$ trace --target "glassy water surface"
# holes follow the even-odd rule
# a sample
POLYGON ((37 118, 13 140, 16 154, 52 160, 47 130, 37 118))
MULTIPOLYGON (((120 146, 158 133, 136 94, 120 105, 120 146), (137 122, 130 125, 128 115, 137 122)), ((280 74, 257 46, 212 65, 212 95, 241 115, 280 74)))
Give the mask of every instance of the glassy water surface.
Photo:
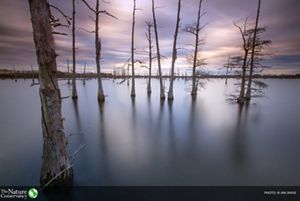
MULTIPOLYGON (((80 80, 77 84, 79 98, 77 102, 73 102, 70 98, 63 100, 62 109, 66 134, 68 138, 68 150, 70 155, 76 153, 73 160, 74 168, 74 185, 207 185, 300 185, 300 80, 265 80, 269 86, 265 91, 265 97, 254 100, 252 104, 241 108, 225 100, 235 91, 234 80, 230 80, 228 85, 224 85, 224 80, 212 79, 207 82, 204 88, 200 90, 196 100, 192 100, 190 96, 190 81, 176 80, 174 84, 174 90, 175 99, 171 105, 168 101, 160 102, 158 80, 153 80, 152 96, 146 96, 146 80, 140 79, 136 83, 137 97, 133 101, 130 96, 130 88, 125 82, 120 84, 121 80, 104 80, 104 88, 107 95, 105 106, 99 106, 97 100, 97 80, 88 80, 84 86, 80 80), (75 151, 81 146, 85 146, 79 152, 75 151)), ((1 95, 0 100, 0 185, 38 185, 42 152, 42 140, 40 112, 40 102, 38 94, 38 86, 30 87, 31 80, 20 80, 16 83, 10 80, 0 80, 1 95)), ((70 96, 71 88, 63 79, 60 83, 62 96, 70 96)))

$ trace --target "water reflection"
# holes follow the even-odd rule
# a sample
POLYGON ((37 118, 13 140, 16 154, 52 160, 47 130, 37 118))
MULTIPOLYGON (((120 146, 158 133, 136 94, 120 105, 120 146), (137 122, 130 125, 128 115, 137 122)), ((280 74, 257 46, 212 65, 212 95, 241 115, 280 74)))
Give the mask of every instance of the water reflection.
POLYGON ((176 163, 180 161, 177 161, 177 154, 178 156, 177 149, 177 134, 176 130, 174 126, 174 122, 173 105, 173 101, 169 101, 167 102, 168 106, 168 115, 169 123, 167 128, 168 132, 168 138, 167 138, 169 143, 168 148, 169 146, 168 153, 168 158, 170 162, 170 167, 171 171, 175 166, 176 169, 176 163))
POLYGON ((148 115, 147 122, 149 122, 148 127, 147 127, 150 132, 151 133, 153 129, 153 115, 152 110, 154 109, 152 109, 151 94, 147 94, 147 110, 148 108, 147 113, 148 115))
POLYGON ((110 163, 109 156, 110 158, 109 152, 108 141, 107 137, 106 124, 107 123, 105 119, 105 103, 98 103, 100 119, 99 126, 100 143, 99 144, 99 153, 96 153, 96 157, 98 157, 100 158, 99 162, 102 168, 97 171, 101 172, 101 177, 98 177, 98 182, 101 183, 103 183, 100 181, 107 180, 111 180, 110 173, 110 163))
MULTIPOLYGON (((245 111, 244 115, 243 117, 243 112, 244 106, 242 105, 238 105, 238 109, 237 114, 236 124, 233 136, 233 157, 235 164, 239 166, 244 164, 243 163, 245 158, 245 144, 243 143, 246 137, 246 125, 247 114, 249 114, 245 111)), ((248 104, 246 104, 245 109, 246 107, 248 111, 248 104)))
POLYGON ((82 127, 80 117, 78 106, 78 100, 74 99, 76 100, 72 100, 73 106, 75 117, 77 127, 77 131, 81 132, 82 131, 82 127))
MULTIPOLYGON (((67 133, 81 134, 68 137, 68 148, 71 155, 83 142, 87 146, 77 153, 74 162, 74 173, 75 185, 261 185, 283 185, 283 180, 286 185, 299 184, 300 179, 299 172, 300 159, 297 154, 300 150, 298 132, 300 128, 299 122, 300 112, 299 97, 292 93, 299 85, 299 80, 290 86, 289 82, 275 81, 267 91, 268 99, 260 99, 256 101, 257 105, 247 105, 240 107, 235 104, 229 104, 226 99, 223 80, 210 80, 195 100, 191 98, 190 93, 185 90, 184 80, 177 80, 174 84, 176 97, 173 102, 159 101, 159 91, 153 90, 151 96, 145 96, 145 80, 137 79, 136 92, 138 96, 134 99, 130 99, 130 89, 127 90, 126 81, 122 84, 113 84, 111 80, 106 80, 102 83, 110 94, 103 105, 99 105, 97 101, 97 80, 87 80, 86 86, 78 85, 79 98, 77 102, 66 99, 63 103, 63 112, 65 127, 67 133), (280 93, 284 93, 285 100, 280 99, 280 93)), ((37 88, 23 88, 29 85, 10 82, 8 86, 15 85, 13 89, 16 93, 10 93, 5 87, 0 101, 4 106, 0 126, 2 131, 0 146, 0 159, 6 162, 0 170, 0 182, 7 185, 12 180, 20 185, 31 184, 38 184, 42 139, 36 137, 40 131, 40 109, 37 104, 29 104, 24 108, 22 102, 14 96, 21 93, 26 99, 26 103, 35 103, 39 101, 37 88), (34 146, 30 146, 27 141, 21 140, 19 133, 25 134, 34 146), (28 165, 23 161, 29 157, 33 158, 37 162, 32 165, 28 165), (34 124, 27 116, 30 111, 35 119, 34 124), (20 149, 12 149, 6 144, 16 144, 20 149), (34 96, 26 96, 26 94, 35 92, 34 96), (21 122, 14 126, 9 122, 21 122), (9 174, 11 168, 16 175, 9 174), (21 171, 19 168, 21 164, 25 164, 21 171), (13 161, 9 159, 16 157, 19 159, 13 161), (12 114, 7 108, 15 110, 12 114)), ((70 94, 71 88, 67 85, 61 84, 63 97, 70 94)), ((225 89, 227 94, 235 89, 231 79, 225 89)), ((158 80, 153 80, 153 89, 159 88, 158 80)), ((4 81, 0 86, 6 86, 4 81)))
POLYGON ((162 124, 163 126, 164 114, 164 106, 165 102, 164 100, 160 100, 159 105, 159 109, 157 121, 157 133, 159 134, 163 129, 162 124))
POLYGON ((107 148, 105 147, 107 147, 106 138, 106 132, 105 111, 104 112, 105 108, 105 103, 100 103, 98 104, 99 108, 99 115, 100 113, 99 119, 100 117, 99 128, 98 126, 100 133, 99 131, 100 139, 100 147, 102 151, 102 152, 105 156, 107 148))
POLYGON ((200 121, 198 118, 197 113, 198 115, 198 109, 196 106, 197 102, 197 98, 196 97, 191 99, 190 109, 189 114, 190 114, 189 117, 188 121, 189 123, 187 133, 188 137, 187 142, 187 155, 195 159, 197 151, 196 153, 196 151, 197 135, 201 135, 201 134, 197 128, 197 125, 199 125, 200 121))

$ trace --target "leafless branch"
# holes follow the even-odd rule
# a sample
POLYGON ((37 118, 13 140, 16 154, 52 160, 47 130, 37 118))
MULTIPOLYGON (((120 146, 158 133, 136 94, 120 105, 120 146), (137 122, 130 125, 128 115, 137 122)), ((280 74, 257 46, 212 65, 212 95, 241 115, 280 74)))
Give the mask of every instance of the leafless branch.
POLYGON ((55 6, 51 4, 49 4, 50 9, 51 8, 54 8, 56 10, 64 17, 70 27, 71 22, 69 22, 73 19, 72 18, 65 14, 62 10, 55 6))
POLYGON ((62 99, 60 100, 67 99, 71 96, 65 96, 60 98, 62 99))
POLYGON ((87 7, 89 9, 93 12, 96 13, 96 10, 91 7, 86 1, 87 0, 81 0, 87 7))
POLYGON ((80 145, 71 156, 71 158, 70 156, 71 160, 74 160, 75 157, 78 152, 86 146, 86 144, 80 144, 80 145))
POLYGON ((89 18, 94 22, 96 22, 96 20, 92 17, 89 15, 89 18))
POLYGON ((52 31, 52 34, 61 35, 68 36, 68 34, 61 32, 52 31))
POLYGON ((84 28, 79 28, 79 30, 82 30, 88 33, 95 33, 95 31, 90 31, 84 28))
POLYGON ((118 20, 118 18, 111 14, 107 11, 106 10, 102 10, 98 12, 101 14, 104 14, 118 20))

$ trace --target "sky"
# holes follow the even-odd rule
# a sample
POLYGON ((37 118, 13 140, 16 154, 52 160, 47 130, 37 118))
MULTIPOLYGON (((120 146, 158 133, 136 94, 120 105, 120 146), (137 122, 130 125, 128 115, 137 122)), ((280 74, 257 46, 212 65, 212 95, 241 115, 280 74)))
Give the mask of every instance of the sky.
MULTIPOLYGON (((257 6, 257 1, 241 0, 203 0, 203 11, 207 12, 201 20, 201 24, 206 26, 200 35, 204 42, 200 49, 199 56, 206 59, 207 65, 204 70, 215 73, 223 73, 221 69, 226 62, 229 56, 241 55, 241 37, 239 31, 233 25, 232 21, 243 22, 247 16, 252 23, 255 19, 257 6)), ((298 0, 262 0, 260 21, 259 26, 266 26, 267 30, 263 35, 264 39, 272 40, 272 45, 265 50, 270 56, 266 57, 265 64, 273 67, 265 71, 266 74, 291 74, 300 73, 300 31, 299 20, 300 4, 298 0)), ((31 64, 35 69, 37 68, 28 1, 24 0, 0 0, 0 68, 13 68, 14 65, 17 70, 30 69, 31 64)), ((102 43, 101 67, 103 71, 110 72, 113 68, 122 67, 127 64, 130 57, 133 0, 110 0, 110 4, 105 1, 101 1, 100 10, 106 10, 118 18, 118 20, 104 15, 100 15, 100 35, 102 43)), ((86 32, 84 30, 94 31, 94 23, 90 17, 94 15, 81 1, 77 0, 76 5, 77 10, 76 21, 77 71, 81 72, 86 61, 88 71, 95 72, 95 65, 94 34, 86 32)), ((162 62, 163 72, 169 73, 171 64, 173 38, 175 29, 177 9, 177 0, 155 0, 159 39, 161 52, 163 56, 162 62)), ((145 21, 152 21, 151 0, 137 0, 135 40, 136 58, 148 64, 148 43, 145 36, 146 28, 145 21)), ((57 61, 59 70, 66 71, 67 67, 67 59, 72 60, 71 28, 60 28, 55 31, 64 31, 68 36, 55 35, 55 47, 58 54, 57 61)), ((180 31, 178 39, 178 58, 176 62, 175 72, 189 71, 191 67, 187 59, 193 52, 192 44, 195 39, 193 35, 180 31)), ((199 0, 182 0, 180 28, 184 28, 187 24, 192 24, 196 21, 198 4, 199 0)), ((72 0, 50 0, 50 3, 58 7, 71 17, 72 11, 72 0)), ((96 0, 86 0, 94 7, 96 0)), ((60 17, 58 11, 52 10, 53 15, 60 17)), ((157 61, 154 60, 154 73, 157 69, 157 61)), ((138 68, 138 72, 145 72, 146 68, 138 68)))

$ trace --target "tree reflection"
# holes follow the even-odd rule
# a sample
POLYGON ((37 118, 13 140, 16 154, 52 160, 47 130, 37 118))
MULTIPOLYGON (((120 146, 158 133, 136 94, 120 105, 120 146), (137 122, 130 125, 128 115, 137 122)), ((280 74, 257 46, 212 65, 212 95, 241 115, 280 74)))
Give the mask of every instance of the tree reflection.
POLYGON ((238 106, 237 115, 236 124, 233 135, 233 157, 235 164, 239 166, 244 164, 246 157, 246 145, 245 140, 247 133, 247 128, 246 128, 248 121, 248 115, 249 103, 247 103, 244 105, 239 104, 238 106))
POLYGON ((100 181, 110 181, 110 176, 109 157, 109 153, 107 137, 106 123, 108 123, 105 120, 105 103, 101 102, 98 103, 99 108, 100 120, 99 128, 100 140, 100 152, 101 150, 100 157, 100 161, 102 169, 103 170, 98 170, 102 172, 102 177, 99 178, 100 181))

